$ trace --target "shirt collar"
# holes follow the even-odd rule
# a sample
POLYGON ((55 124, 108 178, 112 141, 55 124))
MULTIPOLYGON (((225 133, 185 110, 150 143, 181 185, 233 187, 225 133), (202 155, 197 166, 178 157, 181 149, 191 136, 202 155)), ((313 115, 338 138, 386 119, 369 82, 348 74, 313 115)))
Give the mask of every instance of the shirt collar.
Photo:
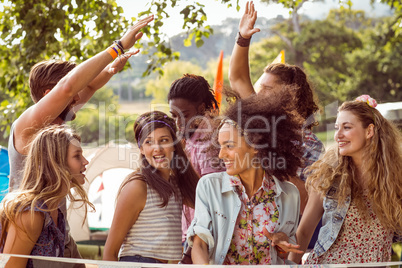
MULTIPOLYGON (((239 180, 239 179, 229 175, 225 172, 223 172, 222 184, 222 188, 221 192, 224 193, 229 191, 233 191, 235 186, 233 185, 232 184, 230 178, 234 178, 239 180)), ((276 193, 276 197, 283 193, 287 195, 287 192, 283 189, 282 184, 284 183, 279 180, 273 175, 272 176, 272 177, 275 183, 276 188, 275 191, 276 193)), ((265 177, 264 180, 266 179, 265 177)))

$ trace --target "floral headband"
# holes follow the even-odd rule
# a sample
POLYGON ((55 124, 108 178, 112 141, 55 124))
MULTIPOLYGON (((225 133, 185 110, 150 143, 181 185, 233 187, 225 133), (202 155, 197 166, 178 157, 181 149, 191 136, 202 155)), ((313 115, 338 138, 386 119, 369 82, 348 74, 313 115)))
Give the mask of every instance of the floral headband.
POLYGON ((369 96, 370 95, 362 95, 358 97, 354 100, 357 101, 364 102, 368 104, 370 107, 375 108, 377 105, 377 101, 369 96))

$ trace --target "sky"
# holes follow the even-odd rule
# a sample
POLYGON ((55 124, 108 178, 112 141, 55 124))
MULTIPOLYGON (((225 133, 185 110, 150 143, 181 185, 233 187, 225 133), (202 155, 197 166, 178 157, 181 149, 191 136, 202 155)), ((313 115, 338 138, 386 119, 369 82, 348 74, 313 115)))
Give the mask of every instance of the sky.
MULTIPOLYGON (((205 11, 207 15, 207 25, 214 25, 221 24, 223 20, 229 17, 240 19, 244 11, 247 0, 239 0, 240 9, 238 13, 235 6, 227 8, 227 5, 223 4, 218 0, 202 0, 201 3, 205 5, 205 11)), ((339 7, 340 0, 325 0, 325 3, 320 2, 316 3, 306 2, 298 14, 304 14, 313 19, 321 19, 325 17, 330 9, 339 7)), ((180 0, 185 4, 180 7, 176 7, 173 9, 169 6, 167 9, 170 17, 165 23, 162 29, 166 35, 171 36, 182 32, 182 16, 179 12, 185 5, 195 2, 191 0, 180 0)), ((279 15, 289 18, 289 10, 283 8, 281 4, 272 4, 268 5, 257 0, 254 3, 259 17, 274 18, 279 15)), ((151 1, 141 0, 116 0, 117 4, 123 8, 124 14, 127 18, 136 17, 139 12, 148 9, 151 1)), ((352 0, 354 9, 364 9, 369 16, 390 14, 388 5, 376 3, 374 9, 370 4, 370 0, 352 0)), ((235 4, 235 0, 231 1, 235 4)))

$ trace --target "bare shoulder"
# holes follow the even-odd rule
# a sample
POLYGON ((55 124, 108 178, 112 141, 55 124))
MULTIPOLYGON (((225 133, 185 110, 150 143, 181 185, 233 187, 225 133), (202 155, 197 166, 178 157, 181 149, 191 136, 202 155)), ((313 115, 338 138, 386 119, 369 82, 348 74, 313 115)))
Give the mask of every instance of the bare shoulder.
POLYGON ((44 214, 40 212, 34 211, 36 212, 31 213, 31 211, 26 211, 21 214, 17 219, 17 224, 21 227, 26 229, 28 233, 34 233, 38 231, 38 230, 42 230, 43 225, 44 221, 44 214))
POLYGON ((147 184, 141 176, 137 175, 131 175, 122 183, 124 183, 118 198, 119 201, 123 200, 126 202, 134 202, 143 201, 144 205, 146 200, 147 194, 147 184))

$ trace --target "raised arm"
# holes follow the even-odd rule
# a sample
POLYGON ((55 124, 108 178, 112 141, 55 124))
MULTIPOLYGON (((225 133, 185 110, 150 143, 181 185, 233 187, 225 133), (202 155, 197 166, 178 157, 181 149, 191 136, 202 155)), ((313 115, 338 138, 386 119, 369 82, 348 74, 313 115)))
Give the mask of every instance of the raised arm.
POLYGON ((255 93, 251 80, 250 76, 249 63, 249 42, 253 34, 260 31, 260 29, 254 27, 257 17, 257 11, 255 11, 253 1, 247 2, 244 15, 242 17, 239 26, 239 33, 236 39, 236 42, 233 49, 229 65, 229 79, 231 88, 239 93, 241 98, 246 98, 255 93))
POLYGON ((135 223, 140 213, 145 206, 147 195, 147 186, 145 181, 135 179, 127 183, 123 188, 118 198, 112 223, 104 249, 103 260, 113 261, 117 261, 120 248, 128 232, 135 223))
MULTIPOLYGON (((306 252, 309 243, 313 235, 314 231, 322 216, 324 212, 323 205, 323 201, 321 196, 319 193, 312 190, 309 194, 309 198, 299 225, 296 234, 297 243, 300 245, 300 249, 302 252, 306 252)), ((298 264, 299 264, 304 253, 298 253, 290 252, 288 259, 298 264)))
MULTIPOLYGON (((42 128, 47 125, 57 121, 60 114, 70 105, 75 102, 81 103, 88 100, 95 90, 105 84, 110 78, 112 74, 123 67, 127 59, 118 59, 109 67, 113 68, 106 68, 113 58, 106 50, 99 53, 93 57, 80 64, 71 71, 63 78, 61 79, 53 89, 45 89, 45 96, 32 106, 25 111, 16 122, 14 130, 15 147, 19 153, 26 154, 26 145, 37 130, 42 128), (83 90, 82 96, 83 100, 79 101, 78 94, 83 90)), ((128 49, 132 47, 137 40, 141 38, 142 34, 140 30, 153 20, 153 15, 139 21, 126 32, 120 40, 124 49, 128 49)), ((136 52, 128 53, 128 57, 136 52)))
MULTIPOLYGON (((44 217, 42 213, 38 212, 34 212, 33 219, 31 216, 31 212, 25 212, 21 214, 20 219, 16 218, 16 224, 11 223, 7 231, 7 237, 4 246, 3 253, 9 254, 13 254, 30 255, 34 247, 36 242, 41 234, 44 222, 44 217), (21 230, 25 230, 27 231, 26 233, 21 230)), ((26 267, 28 259, 11 257, 7 263, 6 268, 22 268, 26 267)))

